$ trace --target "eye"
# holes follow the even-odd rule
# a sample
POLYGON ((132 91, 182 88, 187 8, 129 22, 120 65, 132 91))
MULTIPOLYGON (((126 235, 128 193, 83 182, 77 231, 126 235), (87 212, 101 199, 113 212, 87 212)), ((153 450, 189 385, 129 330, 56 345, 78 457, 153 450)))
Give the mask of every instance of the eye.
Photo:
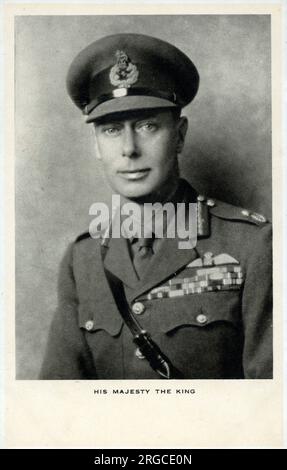
POLYGON ((158 129, 158 125, 156 122, 152 121, 146 121, 137 124, 137 128, 139 131, 148 132, 154 132, 158 129))
POLYGON ((105 126, 102 130, 103 133, 108 136, 113 137, 117 136, 120 132, 121 128, 119 126, 113 125, 108 125, 110 126, 105 126))

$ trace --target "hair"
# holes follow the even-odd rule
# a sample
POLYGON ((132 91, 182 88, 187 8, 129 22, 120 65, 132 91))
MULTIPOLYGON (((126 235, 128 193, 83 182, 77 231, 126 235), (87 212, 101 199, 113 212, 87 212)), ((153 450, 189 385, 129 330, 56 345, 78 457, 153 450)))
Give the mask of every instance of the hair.
POLYGON ((175 107, 177 108, 168 108, 171 112, 173 116, 173 119, 176 121, 178 121, 181 116, 181 111, 183 110, 179 107, 175 107))

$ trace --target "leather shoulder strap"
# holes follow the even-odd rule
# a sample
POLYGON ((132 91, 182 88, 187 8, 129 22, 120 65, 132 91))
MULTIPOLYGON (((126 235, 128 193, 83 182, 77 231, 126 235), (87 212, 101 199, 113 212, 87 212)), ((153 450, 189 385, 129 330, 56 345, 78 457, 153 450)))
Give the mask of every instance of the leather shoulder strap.
POLYGON ((134 317, 126 298, 122 281, 115 275, 105 268, 104 261, 106 250, 102 244, 101 249, 102 260, 104 271, 114 299, 116 305, 125 323, 131 332, 133 340, 148 361, 153 370, 154 370, 162 377, 168 379, 183 378, 182 373, 172 365, 171 361, 164 355, 156 343, 152 339, 150 335, 145 331, 134 317))

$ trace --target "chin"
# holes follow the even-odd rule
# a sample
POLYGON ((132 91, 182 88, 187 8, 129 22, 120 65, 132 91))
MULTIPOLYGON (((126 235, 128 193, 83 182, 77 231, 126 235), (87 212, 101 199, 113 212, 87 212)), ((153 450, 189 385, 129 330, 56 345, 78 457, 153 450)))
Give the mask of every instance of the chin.
POLYGON ((154 192, 154 189, 148 185, 144 185, 136 183, 132 183, 132 184, 127 182, 127 184, 123 185, 119 185, 115 188, 117 193, 126 198, 131 199, 135 199, 147 197, 152 193, 154 192))
POLYGON ((150 194, 150 192, 148 191, 127 191, 119 193, 124 197, 128 199, 135 200, 144 198, 149 196, 150 194))

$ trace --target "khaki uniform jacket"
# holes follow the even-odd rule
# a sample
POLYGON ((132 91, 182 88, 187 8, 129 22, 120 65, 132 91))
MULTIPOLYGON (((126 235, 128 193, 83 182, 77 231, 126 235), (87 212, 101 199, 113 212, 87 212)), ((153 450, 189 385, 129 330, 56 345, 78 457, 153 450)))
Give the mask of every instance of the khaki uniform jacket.
MULTIPOLYGON (((263 379, 272 378, 272 270, 271 225, 261 216, 219 201, 209 201, 198 201, 199 229, 197 244, 193 249, 178 249, 178 239, 165 239, 151 261, 145 276, 139 281, 136 276, 125 239, 111 239, 106 249, 105 267, 122 280, 128 301, 143 328, 147 330, 164 353, 183 374, 186 379, 263 379)), ((52 323, 40 379, 159 379, 158 374, 152 370, 146 359, 139 357, 130 332, 119 314, 103 270, 101 255, 101 240, 92 238, 86 233, 69 246, 61 266, 59 280, 59 304, 52 323)), ((193 190, 185 182, 186 186, 185 201, 192 200, 193 190)))

